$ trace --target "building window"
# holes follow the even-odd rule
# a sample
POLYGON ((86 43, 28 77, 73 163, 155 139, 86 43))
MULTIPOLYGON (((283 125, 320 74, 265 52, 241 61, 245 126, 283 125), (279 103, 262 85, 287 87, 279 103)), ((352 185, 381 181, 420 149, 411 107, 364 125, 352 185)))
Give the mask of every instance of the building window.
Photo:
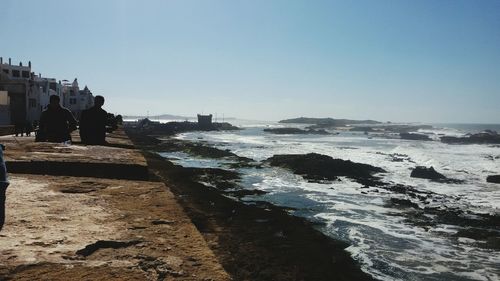
POLYGON ((74 92, 71 88, 70 93, 70 95, 73 96, 76 94, 74 92))
POLYGON ((30 71, 22 71, 22 77, 25 78, 29 78, 30 77, 29 72, 30 71))
POLYGON ((70 98, 70 100, 69 100, 71 105, 75 105, 77 101, 78 100, 74 98, 70 98))
POLYGON ((37 103, 36 99, 30 98, 29 97, 28 104, 29 102, 29 107, 32 108, 36 108, 37 104, 37 103))
POLYGON ((3 72, 7 74, 9 74, 9 70, 7 69, 3 69, 3 72))
POLYGON ((12 70, 12 76, 15 77, 20 77, 20 71, 18 70, 12 70))

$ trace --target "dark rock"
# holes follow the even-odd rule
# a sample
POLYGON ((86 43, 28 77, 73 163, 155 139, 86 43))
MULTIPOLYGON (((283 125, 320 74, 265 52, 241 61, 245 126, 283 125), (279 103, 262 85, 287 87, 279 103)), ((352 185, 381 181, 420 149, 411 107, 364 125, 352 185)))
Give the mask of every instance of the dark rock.
POLYGON ((311 180, 315 180, 320 182, 326 180, 334 180, 341 175, 355 180, 360 183, 371 186, 380 184, 372 174, 386 172, 381 168, 365 164, 357 163, 347 160, 335 159, 329 156, 313 153, 308 154, 276 155, 264 161, 273 166, 277 166, 290 169, 296 174, 302 175, 306 179, 311 180))
POLYGON ((374 132, 385 133, 397 133, 401 134, 420 135, 418 134, 413 134, 415 133, 410 134, 409 132, 416 131, 420 129, 429 129, 433 127, 429 125, 396 125, 392 124, 390 125, 380 125, 360 126, 356 126, 351 128, 350 131, 374 132))
POLYGON ((77 255, 84 256, 86 257, 91 255, 95 252, 100 249, 109 248, 116 249, 129 247, 137 244, 143 242, 139 240, 125 241, 120 241, 104 240, 100 240, 92 244, 87 245, 86 247, 77 251, 76 252, 77 255))
POLYGON ((428 179, 435 180, 441 180, 446 179, 446 177, 435 170, 432 166, 429 168, 422 166, 417 166, 411 173, 411 177, 428 179))
POLYGON ((405 199, 391 198, 390 200, 391 206, 401 208, 401 207, 405 208, 409 207, 412 208, 419 209, 419 208, 418 204, 414 203, 407 199, 405 199))
POLYGON ((477 240, 486 240, 491 237, 496 237, 500 236, 500 233, 497 231, 480 228, 474 227, 466 227, 466 228, 459 230, 455 235, 455 236, 460 237, 464 237, 477 240))
POLYGON ((494 183, 500 183, 500 175, 491 175, 487 177, 487 182, 494 183))
POLYGON ((277 134, 313 134, 328 135, 331 134, 322 129, 317 130, 313 129, 304 130, 302 129, 296 128, 292 128, 286 127, 288 128, 272 128, 264 129, 263 131, 265 132, 277 134))
POLYGON ((362 132, 371 132, 376 131, 371 127, 367 127, 361 126, 363 127, 353 127, 349 130, 351 131, 362 132))
POLYGON ((220 123, 213 123, 209 126, 201 126, 196 122, 173 122, 163 123, 152 121, 146 118, 139 121, 135 124, 128 125, 138 130, 144 134, 154 134, 169 135, 173 135, 184 132, 193 131, 207 131, 236 130, 241 129, 226 122, 220 123))
POLYGON ((429 168, 422 166, 417 166, 411 173, 410 177, 418 178, 431 179, 429 180, 445 183, 452 183, 459 184, 465 182, 462 180, 448 178, 442 174, 436 171, 432 166, 429 168))
POLYGON ((235 189, 237 185, 235 181, 240 179, 240 175, 238 172, 216 168, 185 168, 186 171, 190 171, 191 177, 194 181, 203 182, 209 184, 215 187, 219 190, 230 190, 235 189))
POLYGON ((484 247, 490 249, 500 250, 500 236, 491 236, 486 239, 486 243, 485 243, 484 247))
POLYGON ((444 136, 440 138, 442 143, 455 144, 500 144, 500 136, 496 131, 487 130, 480 133, 468 135, 464 137, 458 137, 444 136))
POLYGON ((238 198, 241 198, 247 196, 254 196, 263 195, 267 193, 267 192, 259 190, 253 189, 254 190, 241 189, 240 190, 232 191, 228 192, 229 194, 234 196, 238 198))
POLYGON ((158 225, 171 224, 175 223, 174 221, 164 220, 153 220, 151 223, 154 225, 158 225))
POLYGON ((239 160, 241 161, 234 163, 223 164, 226 166, 232 169, 249 168, 262 169, 262 165, 261 164, 257 162, 243 161, 239 160))
POLYGON ((496 229, 500 228, 500 216, 498 215, 483 214, 475 213, 472 215, 458 208, 446 208, 426 207, 424 209, 426 213, 432 215, 435 220, 441 223, 446 224, 456 225, 466 227, 476 227, 496 229))
POLYGON ((423 134, 409 133, 400 133, 400 134, 401 139, 412 140, 416 140, 429 141, 432 139, 428 136, 423 134))
POLYGON ((404 154, 395 153, 389 154, 377 153, 383 155, 387 155, 389 156, 388 159, 393 162, 402 162, 406 161, 414 163, 414 162, 408 155, 404 154))
POLYGON ((436 226, 438 222, 437 222, 430 216, 423 211, 421 210, 412 210, 404 215, 406 216, 405 222, 408 223, 412 224, 416 226, 419 226, 427 230, 432 227, 436 226))
POLYGON ((181 151, 196 156, 207 158, 221 159, 222 158, 231 159, 237 161, 234 165, 239 165, 242 167, 251 167, 258 166, 253 159, 248 158, 239 156, 235 154, 228 150, 221 149, 200 143, 195 143, 187 141, 181 140, 168 140, 156 145, 152 149, 163 152, 170 152, 181 151))

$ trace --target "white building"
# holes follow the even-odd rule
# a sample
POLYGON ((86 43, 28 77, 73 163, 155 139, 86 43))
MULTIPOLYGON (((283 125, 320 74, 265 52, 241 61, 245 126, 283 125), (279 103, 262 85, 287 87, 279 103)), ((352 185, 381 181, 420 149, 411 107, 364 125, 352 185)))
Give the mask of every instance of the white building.
POLYGON ((54 78, 43 78, 40 73, 38 76, 35 75, 33 84, 32 89, 29 93, 28 100, 28 120, 39 120, 42 111, 46 109, 49 103, 49 97, 52 95, 56 95, 60 97, 63 102, 63 85, 54 78))
POLYGON ((6 74, 9 79, 19 80, 26 79, 26 80, 32 78, 31 67, 31 62, 28 62, 28 66, 23 66, 21 61, 18 65, 12 65, 10 57, 8 63, 3 63, 3 59, 4 58, 0 57, 0 71, 5 74, 6 74))
POLYGON ((93 106, 94 102, 94 97, 92 93, 88 88, 89 87, 85 86, 84 89, 79 91, 79 99, 80 109, 81 111, 89 108, 93 106))
POLYGON ((72 83, 63 83, 63 98, 64 102, 63 105, 71 111, 75 117, 75 118, 79 119, 82 111, 89 108, 93 105, 94 98, 92 93, 87 86, 82 90, 79 89, 78 81, 76 77, 72 83))
POLYGON ((0 126, 9 125, 11 124, 10 109, 10 99, 7 91, 0 91, 0 126))
POLYGON ((72 112, 75 117, 80 115, 79 114, 80 110, 80 106, 78 102, 79 87, 78 82, 76 77, 72 83, 67 82, 63 84, 63 106, 67 108, 72 112))
POLYGON ((80 117, 82 111, 93 106, 94 96, 87 86, 80 91, 77 79, 70 83, 65 79, 66 83, 57 82, 56 78, 45 78, 40 75, 35 75, 31 70, 31 61, 26 67, 21 63, 18 65, 12 65, 10 57, 8 63, 4 63, 2 57, 0 57, 0 125, 5 125, 24 124, 27 122, 39 121, 42 111, 46 109, 51 95, 58 95, 61 99, 61 105, 69 109, 77 119, 80 117))

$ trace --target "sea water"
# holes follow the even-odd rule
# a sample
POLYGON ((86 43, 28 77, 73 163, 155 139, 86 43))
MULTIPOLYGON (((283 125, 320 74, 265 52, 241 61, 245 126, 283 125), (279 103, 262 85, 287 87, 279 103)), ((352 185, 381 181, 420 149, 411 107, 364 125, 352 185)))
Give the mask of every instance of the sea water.
MULTIPOLYGON (((474 239, 452 237, 460 228, 454 225, 440 224, 429 227, 416 226, 405 221, 404 210, 395 208, 386 203, 392 198, 408 199, 418 204, 423 204, 405 195, 374 187, 367 189, 361 185, 346 178, 330 183, 311 183, 285 169, 265 166, 263 169, 243 168, 237 170, 243 175, 240 184, 245 188, 266 191, 264 195, 246 197, 241 200, 248 202, 264 200, 280 206, 294 208, 293 214, 312 221, 321 222, 319 229, 333 238, 347 241, 351 246, 346 249, 360 264, 364 271, 381 280, 500 280, 500 251, 478 247, 474 239)), ((500 211, 500 185, 486 182, 487 175, 500 174, 500 147, 493 145, 450 145, 435 141, 421 141, 403 140, 392 134, 369 134, 341 131, 336 135, 279 135, 263 132, 264 128, 283 126, 272 122, 240 122, 241 131, 211 132, 193 132, 181 134, 177 138, 193 141, 202 141, 217 148, 229 150, 238 155, 262 161, 276 154, 300 154, 314 152, 346 160, 373 165, 384 169, 388 172, 380 175, 385 182, 410 186, 420 191, 429 191, 433 194, 428 206, 458 208, 478 214, 498 215, 500 211), (411 170, 416 166, 432 166, 447 177, 462 180, 463 184, 441 183, 410 177, 411 170)), ((500 125, 460 125, 438 124, 433 129, 419 130, 437 141, 441 135, 459 136, 485 129, 498 129, 500 125)), ((165 153, 164 156, 183 166, 196 167, 214 167, 227 168, 227 160, 205 159, 182 153, 165 153)))

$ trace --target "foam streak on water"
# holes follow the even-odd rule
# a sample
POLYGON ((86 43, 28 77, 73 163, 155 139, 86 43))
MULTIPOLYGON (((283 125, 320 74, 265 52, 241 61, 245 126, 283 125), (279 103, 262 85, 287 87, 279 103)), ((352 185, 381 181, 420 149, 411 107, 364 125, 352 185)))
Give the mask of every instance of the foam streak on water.
MULTIPOLYGON (((337 182, 322 184, 308 182, 284 169, 267 167, 263 169, 244 168, 239 171, 243 173, 241 184, 245 187, 269 192, 264 195, 245 198, 245 200, 265 200, 278 205, 296 208, 294 214, 325 223, 321 230, 334 238, 344 240, 352 244, 347 250, 361 263, 363 270, 382 280, 500 280, 500 251, 478 248, 475 240, 463 238, 451 238, 459 230, 458 226, 439 224, 429 228, 413 225, 405 221, 404 210, 392 208, 387 202, 392 198, 409 199, 418 204, 423 204, 403 194, 398 194, 379 188, 366 188, 345 178, 337 182)), ((500 207, 500 185, 485 182, 487 175, 500 174, 500 147, 484 145, 449 145, 434 141, 410 141, 380 136, 369 138, 363 134, 343 132, 339 135, 325 136, 299 135, 277 135, 264 133, 262 123, 236 132, 200 132, 181 134, 179 138, 196 141, 202 140, 222 149, 228 149, 239 155, 260 161, 277 154, 289 154, 314 152, 342 159, 379 166, 389 172, 383 175, 383 181, 411 186, 420 191, 433 192, 427 206, 454 207, 480 214, 498 214, 500 207), (410 178, 411 169, 418 165, 431 166, 448 177, 464 180, 465 184, 444 184, 421 179, 410 178)), ((179 164, 187 166, 225 166, 223 161, 193 159, 187 155, 171 155, 179 164)), ((458 135, 460 131, 440 128, 438 133, 448 132, 452 135, 458 135)))

